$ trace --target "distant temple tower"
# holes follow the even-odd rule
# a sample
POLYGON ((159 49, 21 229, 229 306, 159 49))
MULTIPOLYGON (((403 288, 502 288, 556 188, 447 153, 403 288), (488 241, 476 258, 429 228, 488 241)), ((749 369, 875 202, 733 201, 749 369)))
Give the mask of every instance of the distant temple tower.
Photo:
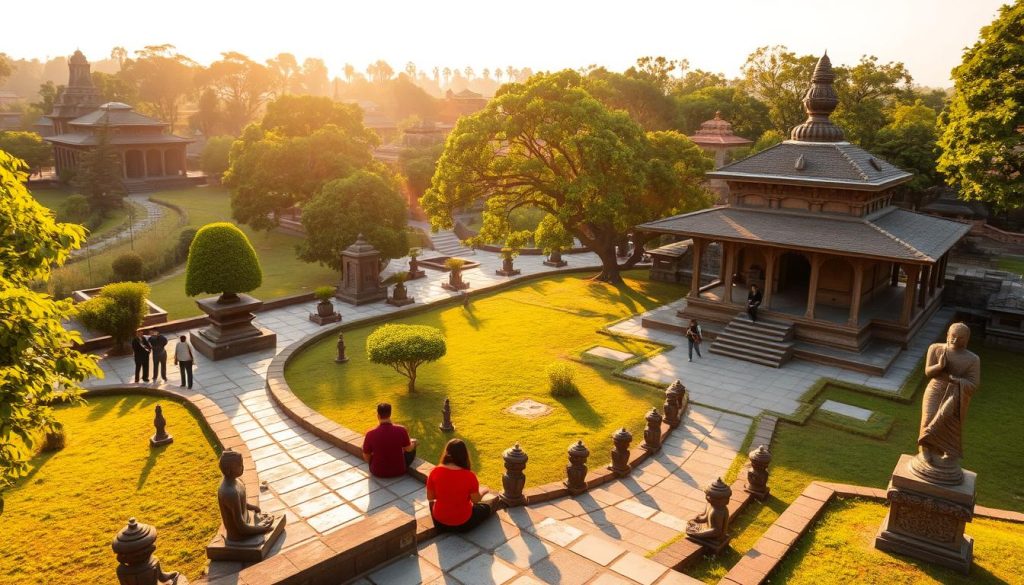
POLYGON ((55 100, 52 114, 48 115, 53 121, 55 135, 68 132, 67 122, 93 111, 103 103, 102 97, 99 91, 93 84, 91 77, 91 66, 79 49, 69 58, 69 82, 62 93, 55 100))
MULTIPOLYGON (((714 170, 718 169, 725 165, 727 154, 733 149, 750 145, 754 142, 734 134, 731 123, 721 118, 720 112, 716 111, 715 117, 702 123, 700 129, 689 138, 714 158, 714 170)), ((728 187, 725 181, 720 179, 709 178, 709 187, 719 195, 719 203, 725 203, 728 199, 728 187)))

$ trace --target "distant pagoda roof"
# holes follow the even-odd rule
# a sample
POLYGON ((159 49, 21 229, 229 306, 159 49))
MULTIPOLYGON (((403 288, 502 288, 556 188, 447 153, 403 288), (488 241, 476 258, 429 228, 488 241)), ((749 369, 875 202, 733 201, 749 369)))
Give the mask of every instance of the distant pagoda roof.
POLYGON ((168 124, 154 118, 137 113, 129 105, 119 102, 108 102, 93 111, 68 122, 73 131, 45 138, 52 143, 73 146, 93 146, 99 143, 99 129, 106 128, 114 130, 108 134, 108 140, 111 145, 127 146, 136 145, 161 145, 191 143, 193 140, 164 132, 168 124), (116 128, 149 128, 149 131, 116 132, 116 128))
POLYGON ((830 186, 856 190, 881 191, 910 180, 913 174, 902 170, 865 150, 844 140, 843 131, 832 123, 829 117, 839 103, 833 84, 835 77, 829 58, 826 53, 819 59, 803 101, 808 117, 806 121, 792 129, 790 139, 751 156, 706 174, 712 178, 737 181, 799 185, 830 186))
POLYGON ((732 130, 732 124, 721 118, 720 112, 716 111, 715 117, 702 123, 700 129, 693 135, 689 137, 693 142, 701 146, 710 147, 718 146, 737 147, 749 145, 754 141, 735 135, 732 130))
POLYGON ((80 50, 76 50, 69 59, 69 64, 80 65, 88 65, 89 63, 87 59, 84 55, 80 50))
POLYGON ((135 112, 131 106, 120 102, 109 102, 101 105, 94 111, 72 120, 68 123, 73 126, 108 126, 112 127, 123 126, 149 126, 166 127, 168 124, 147 116, 135 112))

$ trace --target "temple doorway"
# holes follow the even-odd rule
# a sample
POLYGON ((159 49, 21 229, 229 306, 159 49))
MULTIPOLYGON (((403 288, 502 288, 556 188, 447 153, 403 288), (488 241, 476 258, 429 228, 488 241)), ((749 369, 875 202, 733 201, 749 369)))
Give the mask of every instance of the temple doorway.
POLYGON ((779 261, 779 267, 778 292, 785 293, 797 292, 806 295, 809 286, 811 267, 809 261, 804 255, 799 253, 787 252, 782 255, 779 261))

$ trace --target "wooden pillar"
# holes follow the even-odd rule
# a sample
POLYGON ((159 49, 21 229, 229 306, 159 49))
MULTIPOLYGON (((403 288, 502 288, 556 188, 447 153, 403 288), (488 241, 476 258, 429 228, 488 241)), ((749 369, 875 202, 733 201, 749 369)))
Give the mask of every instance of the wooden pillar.
POLYGON ((765 248, 763 253, 766 261, 765 278, 762 305, 766 310, 770 309, 773 295, 777 255, 776 250, 772 248, 765 248))
POLYGON ((946 274, 948 259, 948 252, 944 254, 940 260, 940 267, 938 281, 937 285, 939 289, 943 289, 945 284, 946 274))
POLYGON ((907 275, 907 282, 904 291, 903 303, 900 318, 900 324, 905 326, 909 324, 913 315, 914 305, 914 299, 916 292, 918 280, 919 268, 917 265, 907 265, 904 269, 907 275))
POLYGON ((899 280, 900 265, 894 261, 892 264, 890 283, 890 286, 894 287, 898 286, 899 280))
POLYGON ((691 287, 689 292, 688 297, 693 298, 699 298, 701 282, 701 269, 705 242, 703 239, 693 238, 692 251, 692 258, 693 262, 692 267, 691 287))
POLYGON ((928 287, 928 283, 930 279, 931 266, 924 266, 921 270, 921 274, 918 285, 918 301, 917 303, 918 307, 923 308, 926 306, 928 287))
POLYGON ((855 327, 859 325, 859 314, 861 306, 864 268, 862 262, 858 260, 854 262, 854 276, 853 285, 851 293, 851 303, 849 315, 848 325, 855 327))
POLYGON ((805 316, 810 319, 814 319, 816 299, 816 295, 820 270, 821 259, 817 253, 813 253, 810 260, 811 268, 805 316))
POLYGON ((939 271, 939 263, 941 260, 930 267, 930 276, 928 286, 928 294, 929 298, 934 297, 937 288, 937 284, 939 271))
POLYGON ((122 178, 127 180, 127 169, 126 152, 121 150, 120 156, 122 171, 122 178))
POLYGON ((729 242, 723 242, 724 267, 723 281, 723 299, 725 303, 730 304, 734 301, 732 293, 735 269, 736 244, 729 242))
POLYGON ((141 156, 143 164, 143 171, 142 175, 143 179, 148 178, 148 152, 145 150, 141 150, 141 156))

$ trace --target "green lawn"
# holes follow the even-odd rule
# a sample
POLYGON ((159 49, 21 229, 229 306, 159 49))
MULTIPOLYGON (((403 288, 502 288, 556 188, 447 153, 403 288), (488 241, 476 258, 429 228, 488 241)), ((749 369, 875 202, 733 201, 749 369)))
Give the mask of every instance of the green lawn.
POLYGON ((206 565, 205 546, 220 524, 215 495, 220 479, 217 463, 217 451, 195 417, 184 407, 172 401, 138 397, 119 396, 90 399, 87 405, 61 408, 56 413, 68 433, 64 450, 32 458, 30 474, 5 493, 6 509, 0 521, 0 582, 26 584, 81 583, 111 583, 117 563, 109 544, 131 516, 158 528, 157 555, 164 569, 180 571, 194 581, 206 565), (152 423, 155 404, 161 404, 174 444, 152 450, 147 441, 154 431, 152 423))
MULTIPOLYGON (((770 476, 771 498, 764 504, 754 503, 733 524, 732 549, 717 559, 708 559, 687 573, 708 582, 716 582, 749 548, 811 481, 822 480, 884 488, 901 453, 915 453, 923 382, 912 401, 906 404, 833 386, 824 390, 823 397, 885 413, 894 417, 893 427, 886 439, 874 439, 833 428, 811 418, 805 426, 779 422, 773 444, 770 476)), ((1024 460, 1018 455, 1024 446, 1024 437, 1021 433, 1019 382, 1024 374, 1024 364, 1017 353, 985 347, 975 340, 972 348, 982 359, 982 385, 970 404, 964 437, 965 451, 964 467, 977 473, 978 505, 1024 511, 1024 460)))
POLYGON ((1013 257, 1002 257, 997 259, 997 266, 999 270, 1012 272, 1024 275, 1024 259, 1013 257))
MULTIPOLYGON (((302 238, 275 232, 255 232, 247 226, 239 226, 249 237, 259 257, 263 272, 263 286, 250 293, 257 298, 268 299, 309 291, 319 286, 336 283, 339 279, 337 272, 322 266, 301 261, 296 257, 295 248, 302 238)), ((230 196, 226 189, 218 187, 205 187, 184 190, 161 192, 152 196, 153 200, 174 204, 185 211, 190 226, 196 228, 211 222, 231 220, 230 196)), ((184 289, 185 277, 183 271, 152 283, 151 300, 169 312, 169 319, 179 319, 202 314, 195 304, 195 299, 185 296, 184 289)))
POLYGON ((526 472, 528 485, 538 485, 563 478, 568 445, 581 438, 591 451, 590 465, 593 470, 610 462, 611 434, 624 425, 634 433, 634 450, 642 441, 643 414, 653 406, 661 406, 663 391, 615 377, 609 367, 576 363, 581 397, 554 400, 548 393, 545 369, 551 362, 569 360, 583 350, 598 344, 640 354, 655 349, 649 344, 610 338, 596 331, 616 319, 653 308, 686 294, 684 287, 645 280, 646 270, 628 273, 630 289, 589 281, 587 275, 561 275, 474 298, 467 310, 460 306, 440 308, 395 322, 441 327, 447 338, 448 354, 438 362, 421 366, 415 394, 406 391, 406 380, 389 368, 367 362, 364 343, 374 325, 345 332, 349 363, 335 365, 336 341, 332 336, 298 354, 286 370, 286 377, 296 395, 317 411, 361 433, 375 424, 374 405, 383 400, 395 405, 395 421, 407 426, 414 437, 420 438, 420 457, 434 462, 448 437, 437 429, 444 397, 451 397, 455 435, 468 441, 473 465, 486 485, 500 490, 501 452, 519 440, 530 457, 526 472), (531 421, 505 412, 506 408, 527 397, 555 407, 551 414, 531 421))
MULTIPOLYGON (((64 200, 73 193, 65 189, 37 189, 32 193, 36 200, 56 214, 59 221, 64 221, 61 217, 61 207, 64 200)), ((112 211, 95 230, 90 233, 89 237, 93 239, 99 238, 126 225, 128 220, 128 211, 126 207, 112 211)))
POLYGON ((874 549, 874 539, 888 508, 882 503, 849 498, 832 503, 809 533, 800 540, 772 577, 772 583, 820 585, 855 583, 859 584, 904 585, 942 584, 949 585, 1023 583, 1024 578, 1021 574, 1021 552, 1024 548, 1024 525, 977 518, 966 526, 966 533, 974 537, 974 563, 968 576, 905 556, 891 554, 874 549))

